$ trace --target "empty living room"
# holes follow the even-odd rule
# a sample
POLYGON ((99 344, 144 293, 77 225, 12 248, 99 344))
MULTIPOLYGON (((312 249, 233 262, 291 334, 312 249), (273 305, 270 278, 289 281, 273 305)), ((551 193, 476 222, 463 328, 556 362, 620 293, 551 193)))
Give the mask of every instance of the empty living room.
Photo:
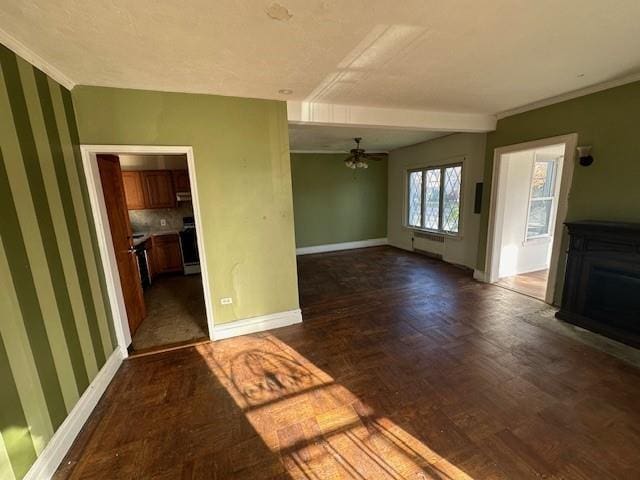
POLYGON ((640 2, 583 0, 338 1, 334 0, 134 1, 4 0, 0 12, 0 480, 276 480, 640 479, 640 83, 640 2))

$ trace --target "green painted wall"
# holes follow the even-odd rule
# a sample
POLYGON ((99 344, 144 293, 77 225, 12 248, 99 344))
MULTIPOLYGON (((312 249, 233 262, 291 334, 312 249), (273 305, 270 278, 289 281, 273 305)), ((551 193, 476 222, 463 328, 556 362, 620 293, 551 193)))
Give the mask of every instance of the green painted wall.
POLYGON ((256 316, 297 309, 298 301, 287 119, 285 102, 215 96, 80 86, 72 91, 81 144, 161 145, 188 145, 194 148, 196 182, 201 210, 203 237, 214 305, 214 322, 220 324, 256 316), (233 305, 219 305, 221 297, 233 297, 233 305))
POLYGON ((365 170, 352 170, 345 167, 344 162, 345 154, 291 154, 296 246, 303 247, 387 237, 387 159, 369 162, 369 168, 365 170))
POLYGON ((640 116, 640 81, 584 96, 499 120, 495 131, 488 135, 485 168, 485 183, 478 265, 484 270, 488 225, 489 202, 493 164, 493 151, 497 147, 572 133, 578 133, 578 145, 592 145, 595 161, 589 168, 576 165, 568 206, 568 220, 581 220, 585 219, 640 222, 640 142, 638 138, 638 120, 640 116))
POLYGON ((0 225, 0 391, 0 479, 22 478, 115 348, 115 344, 99 259, 79 154, 77 132, 70 92, 0 44, 0 203, 2 210, 0 225))

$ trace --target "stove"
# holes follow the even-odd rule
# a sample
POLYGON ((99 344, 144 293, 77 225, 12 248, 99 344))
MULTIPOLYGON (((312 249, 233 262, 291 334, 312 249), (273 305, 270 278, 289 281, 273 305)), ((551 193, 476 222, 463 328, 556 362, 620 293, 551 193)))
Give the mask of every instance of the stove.
POLYGON ((193 216, 183 217, 183 228, 179 233, 183 264, 183 271, 185 275, 196 274, 201 272, 200 263, 195 224, 195 220, 193 216))

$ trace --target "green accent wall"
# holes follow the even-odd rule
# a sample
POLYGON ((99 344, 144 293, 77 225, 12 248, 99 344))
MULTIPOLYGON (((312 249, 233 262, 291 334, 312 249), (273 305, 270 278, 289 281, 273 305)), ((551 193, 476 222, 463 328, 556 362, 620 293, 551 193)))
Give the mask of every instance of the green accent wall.
POLYGON ((291 153, 296 248, 387 237, 387 160, 369 161, 369 169, 359 169, 353 170, 345 167, 344 160, 347 154, 291 153))
POLYGON ((600 220, 640 222, 640 142, 638 138, 638 120, 640 109, 640 82, 635 82, 505 118, 499 120, 495 131, 488 134, 485 169, 485 183, 478 264, 484 270, 488 225, 489 204, 494 148, 571 133, 578 133, 578 145, 592 145, 595 162, 587 168, 576 164, 568 207, 567 220, 600 220))
POLYGON ((0 476, 3 480, 23 477, 116 347, 110 327, 111 320, 89 207, 77 141, 77 134, 70 92, 0 44, 0 203, 2 207, 0 226, 0 394, 0 476))
POLYGON ((81 144, 148 145, 175 145, 192 146, 194 151, 196 183, 201 212, 203 238, 214 306, 214 323, 221 324, 257 316, 298 309, 298 299, 286 102, 203 95, 82 86, 73 88, 72 94, 81 144), (220 305, 221 297, 233 297, 232 305, 220 305))

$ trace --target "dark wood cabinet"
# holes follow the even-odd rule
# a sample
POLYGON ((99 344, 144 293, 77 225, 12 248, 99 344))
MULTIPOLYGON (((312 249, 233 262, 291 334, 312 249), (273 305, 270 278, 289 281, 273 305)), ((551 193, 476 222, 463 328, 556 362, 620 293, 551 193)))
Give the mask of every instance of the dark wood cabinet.
POLYGON ((183 269, 181 253, 178 234, 167 234, 165 235, 154 235, 151 240, 152 246, 151 254, 152 258, 150 263, 153 263, 152 269, 154 276, 163 273, 179 272, 183 269))
POLYGON ((176 193, 181 192, 179 193, 191 192, 188 170, 172 170, 173 183, 174 187, 176 193))
POLYGON ((145 198, 142 181, 141 172, 137 171, 123 171, 122 173, 123 185, 125 193, 126 203, 127 209, 131 210, 140 209, 144 209, 146 205, 145 202, 145 198))
POLYGON ((176 193, 191 193, 188 170, 141 170, 139 171, 128 171, 122 172, 123 183, 125 191, 126 202, 128 210, 144 209, 167 208, 174 208, 177 203, 176 193))
POLYGON ((561 319, 602 334, 636 347, 640 347, 640 224, 584 221, 567 223, 570 236, 570 242, 561 309, 556 316, 561 319))
POLYGON ((145 197, 145 202, 146 208, 173 208, 176 204, 175 192, 173 186, 173 178, 170 170, 159 170, 157 171, 141 171, 142 181, 145 197))

